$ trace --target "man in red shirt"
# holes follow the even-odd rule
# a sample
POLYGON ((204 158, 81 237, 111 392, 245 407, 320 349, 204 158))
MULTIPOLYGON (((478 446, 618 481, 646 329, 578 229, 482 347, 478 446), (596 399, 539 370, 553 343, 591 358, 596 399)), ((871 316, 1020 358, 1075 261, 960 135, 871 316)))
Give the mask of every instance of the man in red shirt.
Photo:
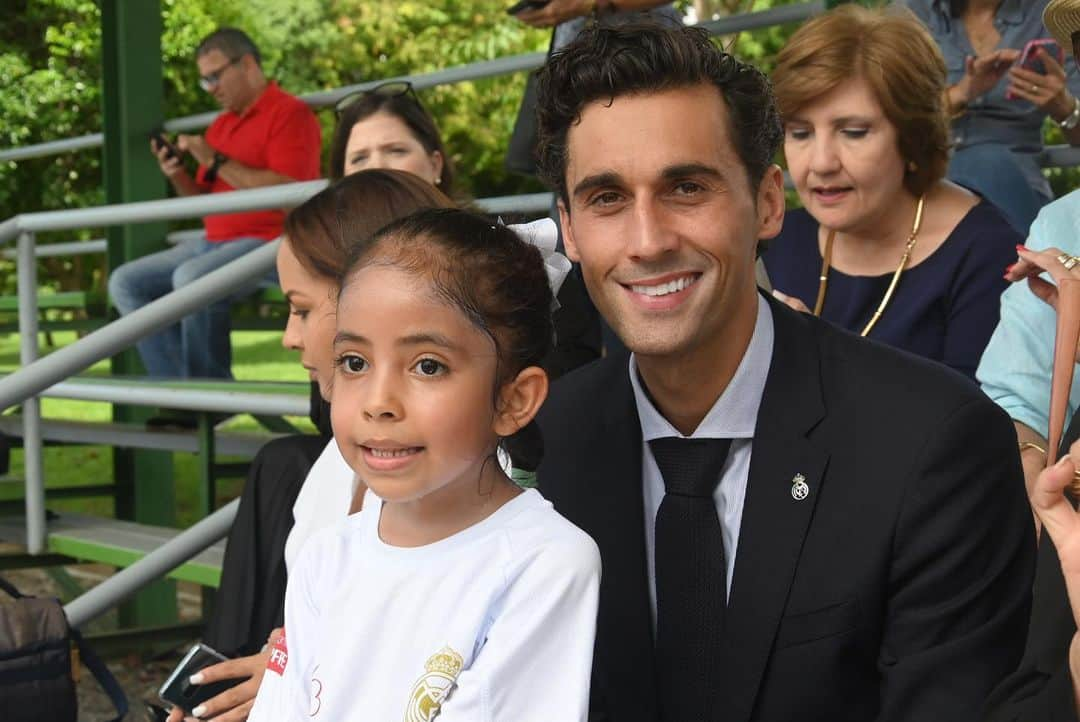
MULTIPOLYGON (((195 51, 201 86, 219 102, 224 109, 203 135, 178 135, 175 149, 151 141, 151 150, 156 154, 162 171, 180 196, 246 189, 319 178, 321 136, 319 123, 311 109, 267 79, 261 68, 259 50, 243 31, 224 27, 207 36, 195 51), (176 152, 192 155, 199 165, 193 178, 176 152)), ((109 279, 110 296, 123 315, 199 278, 281 234, 284 214, 280 209, 205 216, 206 237, 134 260, 113 270, 109 279)), ((138 349, 150 376, 231 378, 230 301, 254 291, 256 283, 241 289, 230 299, 223 300, 138 343, 138 349)))

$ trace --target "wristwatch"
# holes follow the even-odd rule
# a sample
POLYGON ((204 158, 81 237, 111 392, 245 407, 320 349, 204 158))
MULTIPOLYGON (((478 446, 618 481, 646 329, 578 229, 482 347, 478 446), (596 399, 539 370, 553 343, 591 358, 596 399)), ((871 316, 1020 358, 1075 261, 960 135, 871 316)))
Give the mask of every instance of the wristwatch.
POLYGON ((216 180, 220 167, 230 160, 226 155, 220 152, 215 152, 212 164, 208 168, 203 178, 208 182, 212 182, 216 180))
POLYGON ((1071 113, 1058 123, 1059 127, 1065 130, 1071 130, 1077 127, 1080 122, 1080 98, 1074 98, 1074 105, 1071 113))

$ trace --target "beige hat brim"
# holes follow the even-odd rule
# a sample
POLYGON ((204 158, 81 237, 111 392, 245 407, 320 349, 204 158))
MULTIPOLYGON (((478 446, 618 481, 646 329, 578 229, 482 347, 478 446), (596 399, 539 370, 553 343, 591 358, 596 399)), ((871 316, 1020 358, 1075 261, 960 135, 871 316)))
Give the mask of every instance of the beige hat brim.
POLYGON ((1072 48, 1072 37, 1075 32, 1080 30, 1080 0, 1051 0, 1046 7, 1043 16, 1043 21, 1046 28, 1067 54, 1072 48))

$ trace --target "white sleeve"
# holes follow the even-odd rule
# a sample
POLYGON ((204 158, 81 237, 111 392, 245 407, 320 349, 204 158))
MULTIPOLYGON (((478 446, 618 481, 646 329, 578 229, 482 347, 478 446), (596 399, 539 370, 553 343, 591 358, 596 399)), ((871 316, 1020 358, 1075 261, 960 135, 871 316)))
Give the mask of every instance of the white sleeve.
POLYGON ((544 549, 512 583, 500 603, 492 611, 493 620, 483 644, 470 668, 459 675, 457 687, 440 713, 439 722, 482 722, 512 720, 516 722, 584 722, 587 717, 600 576, 600 555, 595 543, 582 533, 569 544, 561 543, 544 549))
POLYGON ((288 581, 285 598, 285 664, 272 655, 247 722, 307 721, 309 717, 309 693, 311 684, 308 670, 318 626, 319 608, 315 601, 318 597, 318 585, 320 578, 319 561, 325 557, 327 535, 319 534, 306 545, 298 557, 296 566, 288 581))

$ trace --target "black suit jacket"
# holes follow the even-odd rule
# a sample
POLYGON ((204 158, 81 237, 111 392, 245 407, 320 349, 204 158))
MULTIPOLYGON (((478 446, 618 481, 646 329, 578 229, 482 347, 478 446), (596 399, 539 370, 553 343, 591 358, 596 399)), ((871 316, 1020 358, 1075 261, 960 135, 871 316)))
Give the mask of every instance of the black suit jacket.
MULTIPOLYGON (((716 681, 714 719, 735 722, 906 720, 917 722, 974 719, 993 685, 1015 667, 1024 644, 1034 562, 1034 542, 1014 433, 1009 419, 969 381, 946 368, 857 337, 771 300, 775 332, 774 350, 757 422, 726 622, 725 671, 716 681), (796 473, 804 476, 811 493, 802 501, 790 492, 796 473)), ((625 356, 603 359, 557 382, 540 416, 547 449, 538 474, 542 491, 560 512, 595 538, 603 560, 590 718, 626 722, 656 720, 652 629, 645 561, 641 434, 625 356)))

